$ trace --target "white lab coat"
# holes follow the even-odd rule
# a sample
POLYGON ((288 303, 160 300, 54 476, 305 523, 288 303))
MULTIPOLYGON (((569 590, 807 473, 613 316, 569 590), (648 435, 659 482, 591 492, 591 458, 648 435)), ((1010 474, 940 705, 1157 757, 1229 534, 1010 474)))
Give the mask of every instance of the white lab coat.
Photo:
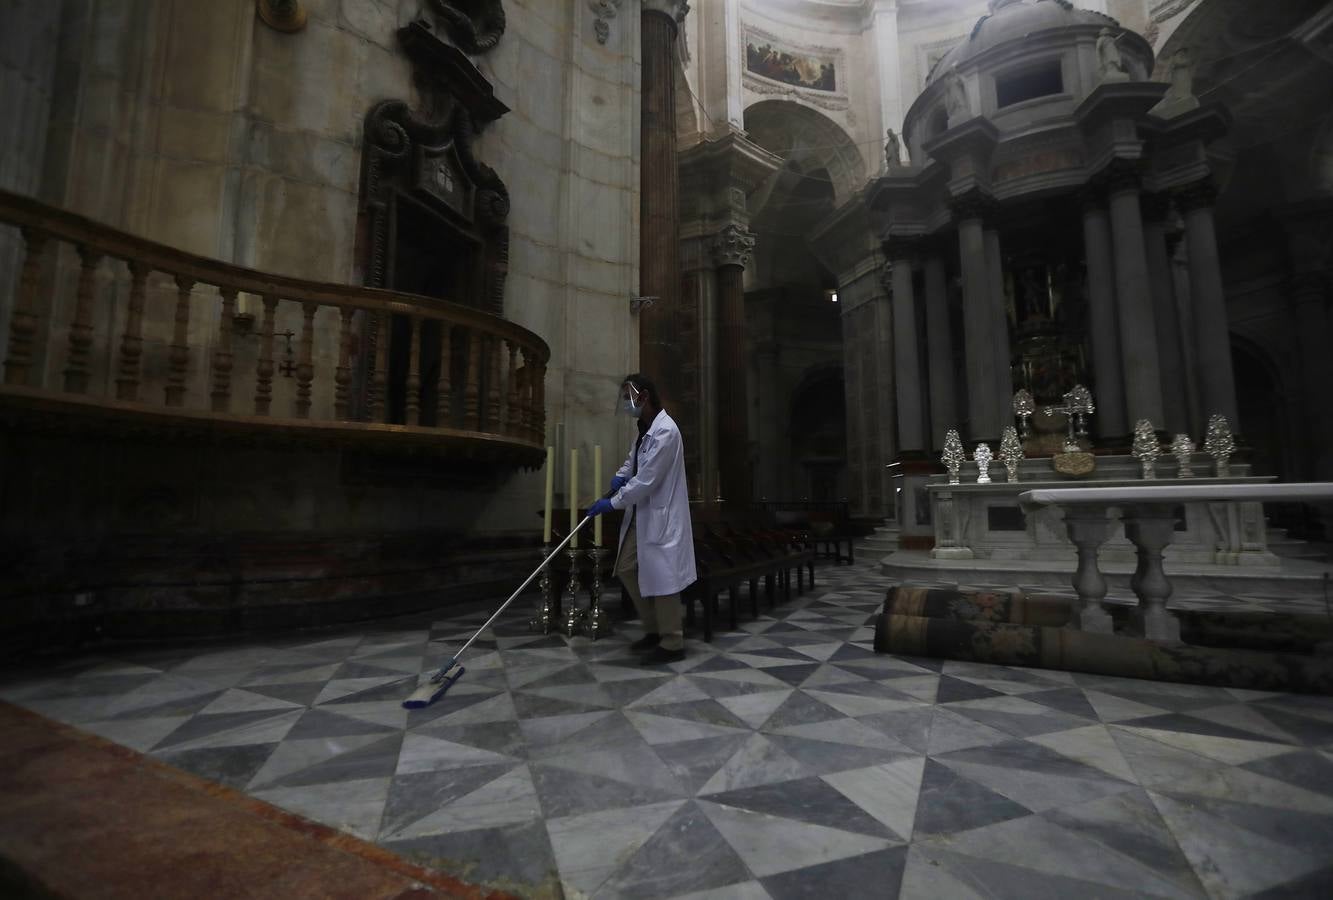
POLYGON ((639 589, 645 598, 677 594, 697 579, 688 494, 683 459, 683 442, 677 425, 665 411, 659 411, 639 445, 638 469, 634 477, 634 445, 616 475, 629 479, 610 501, 613 508, 628 511, 622 523, 619 540, 622 546, 632 518, 636 529, 639 589))

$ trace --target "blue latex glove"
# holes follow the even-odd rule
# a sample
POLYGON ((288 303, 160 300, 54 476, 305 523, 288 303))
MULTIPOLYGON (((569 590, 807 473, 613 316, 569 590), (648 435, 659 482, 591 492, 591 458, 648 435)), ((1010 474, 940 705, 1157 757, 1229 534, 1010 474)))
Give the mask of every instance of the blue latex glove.
POLYGON ((627 483, 629 479, 621 476, 616 476, 611 480, 610 491, 613 493, 617 492, 627 483))
POLYGON ((586 511, 587 516, 592 517, 612 512, 614 508, 608 499, 603 498, 597 500, 586 511))

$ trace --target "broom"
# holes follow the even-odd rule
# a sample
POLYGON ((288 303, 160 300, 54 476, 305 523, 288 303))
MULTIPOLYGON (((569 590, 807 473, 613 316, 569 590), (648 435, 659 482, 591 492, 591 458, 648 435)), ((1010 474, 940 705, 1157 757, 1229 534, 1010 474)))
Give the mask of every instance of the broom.
POLYGON ((532 582, 557 554, 561 552, 577 532, 592 519, 586 515, 582 520, 473 635, 459 649, 447 663, 434 673, 403 701, 402 706, 408 710, 428 707, 442 696, 465 672, 465 668, 459 664, 459 659, 470 646, 532 582))

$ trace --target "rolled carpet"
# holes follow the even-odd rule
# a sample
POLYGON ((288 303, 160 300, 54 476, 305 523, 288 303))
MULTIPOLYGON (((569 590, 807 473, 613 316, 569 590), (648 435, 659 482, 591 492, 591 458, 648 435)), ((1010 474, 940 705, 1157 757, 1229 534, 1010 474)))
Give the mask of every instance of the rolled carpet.
POLYGON ((1137 637, 1089 633, 1065 628, 899 615, 884 612, 876 621, 874 648, 877 652, 1069 671, 1133 678, 1193 683, 1246 689, 1333 694, 1333 661, 1311 656, 1161 643, 1137 637))

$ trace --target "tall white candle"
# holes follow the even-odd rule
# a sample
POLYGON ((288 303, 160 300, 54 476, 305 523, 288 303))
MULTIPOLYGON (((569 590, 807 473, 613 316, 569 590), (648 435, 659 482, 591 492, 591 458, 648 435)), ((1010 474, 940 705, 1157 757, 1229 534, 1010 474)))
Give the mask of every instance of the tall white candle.
POLYGON ((578 486, 578 448, 571 448, 569 475, 569 486, 568 495, 570 506, 570 531, 573 536, 569 546, 575 549, 578 545, 578 540, 574 530, 579 521, 578 486))
POLYGON ((548 546, 551 542, 554 483, 555 448, 549 445, 546 449, 543 527, 543 543, 548 546))
MULTIPOLYGON (((594 470, 593 474, 594 484, 594 491, 599 491, 602 484, 602 448, 597 444, 594 448, 594 470)), ((598 516, 594 521, 594 548, 600 548, 602 544, 603 530, 602 516, 598 516)))

